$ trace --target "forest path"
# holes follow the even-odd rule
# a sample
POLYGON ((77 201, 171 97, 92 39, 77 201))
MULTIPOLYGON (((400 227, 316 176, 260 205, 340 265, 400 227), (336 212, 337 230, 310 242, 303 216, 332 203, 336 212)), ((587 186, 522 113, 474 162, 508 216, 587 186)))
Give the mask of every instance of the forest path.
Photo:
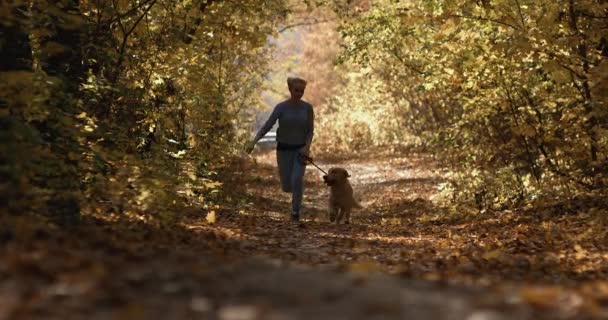
MULTIPOLYGON (((606 309, 595 303, 603 298, 603 282, 596 282, 605 276, 606 257, 599 252, 587 263, 585 272, 581 272, 580 253, 568 254, 570 243, 556 233, 558 227, 567 227, 573 232, 583 233, 588 225, 597 223, 593 218, 583 219, 576 227, 561 218, 527 212, 506 210, 487 214, 474 213, 469 216, 436 206, 433 198, 438 197, 447 172, 428 154, 411 154, 399 156, 392 154, 364 154, 351 158, 327 158, 315 161, 324 170, 337 166, 348 169, 355 196, 365 208, 352 212, 352 224, 336 224, 328 222, 327 213, 328 187, 322 182, 322 173, 310 164, 306 170, 306 185, 301 224, 289 221, 291 195, 280 191, 274 152, 258 153, 241 172, 250 201, 240 212, 229 213, 212 226, 200 225, 202 230, 222 230, 226 237, 237 240, 244 255, 255 256, 285 268, 297 268, 314 272, 327 272, 331 277, 340 278, 381 275, 389 278, 392 285, 385 290, 411 290, 411 282, 433 287, 430 292, 414 290, 430 309, 444 310, 421 317, 432 319, 466 319, 481 306, 492 310, 491 316, 482 316, 478 319, 536 318, 561 319, 607 316, 606 309), (450 298, 465 304, 464 313, 450 309, 450 298), (441 296, 446 292, 457 293, 449 298, 425 300, 435 294, 441 296), (554 229, 547 230, 548 222, 554 229)), ((416 303, 400 299, 400 313, 416 303)), ((346 319, 356 319, 355 313, 346 319)))
MULTIPOLYGON (((352 224, 338 225, 327 222, 325 209, 327 190, 315 168, 309 166, 302 224, 288 221, 290 196, 280 192, 272 152, 258 155, 235 173, 250 199, 236 209, 220 209, 213 224, 198 215, 174 230, 125 229, 123 224, 112 225, 88 223, 73 229, 21 228, 18 218, 8 230, 23 230, 17 234, 0 232, 4 244, 0 254, 0 319, 215 319, 219 320, 304 319, 444 319, 484 320, 535 319, 584 319, 604 316, 605 282, 595 280, 605 271, 598 267, 582 273, 551 252, 560 247, 554 242, 544 243, 537 238, 547 238, 537 222, 519 214, 502 213, 500 221, 494 218, 457 219, 430 201, 443 181, 442 172, 428 156, 412 154, 406 157, 374 155, 345 160, 317 161, 322 168, 341 165, 351 172, 355 194, 366 208, 354 212, 352 224), (576 292, 571 284, 579 285, 576 292)), ((590 254, 587 262, 604 261, 590 254)), ((580 256, 580 246, 574 254, 580 256)))
MULTIPOLYGON (((243 169, 244 187, 250 197, 250 202, 239 212, 222 213, 214 224, 202 223, 189 225, 190 229, 218 232, 227 238, 237 241, 240 254, 274 266, 269 270, 240 270, 230 275, 231 280, 224 279, 226 286, 232 286, 233 297, 242 302, 244 291, 251 296, 245 305, 260 312, 267 312, 262 316, 243 319, 488 319, 530 319, 534 312, 528 307, 509 300, 514 297, 471 286, 455 285, 425 279, 439 280, 437 273, 430 272, 417 279, 409 276, 411 270, 402 268, 418 254, 423 253, 433 235, 411 227, 409 216, 436 215, 441 209, 435 208, 430 200, 436 193, 442 180, 441 171, 429 156, 395 157, 375 155, 370 161, 361 156, 351 161, 331 159, 315 161, 325 171, 336 165, 349 170, 356 197, 365 208, 353 212, 351 225, 328 223, 326 212, 328 189, 322 181, 322 173, 313 166, 308 166, 306 174, 306 186, 301 223, 289 221, 291 195, 280 191, 274 152, 258 153, 243 169)), ((415 272, 424 272, 424 266, 420 266, 415 272)))
POLYGON ((436 215, 440 209, 434 207, 430 200, 437 192, 439 184, 443 181, 439 170, 430 157, 421 156, 365 160, 360 157, 352 161, 336 160, 314 161, 326 171, 335 166, 343 167, 349 171, 355 196, 365 208, 353 210, 350 225, 329 223, 327 216, 328 187, 322 181, 322 173, 310 164, 307 168, 305 192, 302 213, 302 222, 298 224, 289 221, 291 194, 281 192, 278 179, 274 152, 257 155, 253 166, 247 167, 245 187, 252 200, 238 215, 229 215, 216 224, 237 238, 256 254, 319 267, 333 269, 361 263, 372 268, 372 264, 389 272, 401 272, 402 263, 412 248, 428 241, 429 235, 424 234, 425 230, 408 226, 412 219, 420 215, 436 215))

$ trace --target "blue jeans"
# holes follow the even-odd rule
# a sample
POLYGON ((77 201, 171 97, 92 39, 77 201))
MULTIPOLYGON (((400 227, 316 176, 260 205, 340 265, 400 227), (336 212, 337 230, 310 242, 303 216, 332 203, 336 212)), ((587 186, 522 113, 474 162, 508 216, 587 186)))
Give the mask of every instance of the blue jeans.
POLYGON ((281 184, 282 191, 292 193, 292 213, 299 214, 301 206, 304 186, 304 175, 306 166, 301 160, 299 156, 299 150, 277 150, 277 161, 281 184))

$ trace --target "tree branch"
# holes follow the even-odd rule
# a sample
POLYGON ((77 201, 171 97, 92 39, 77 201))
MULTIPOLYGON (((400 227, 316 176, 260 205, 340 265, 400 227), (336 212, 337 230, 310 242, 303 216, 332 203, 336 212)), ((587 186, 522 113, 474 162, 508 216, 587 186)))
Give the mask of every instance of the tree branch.
POLYGON ((396 48, 393 48, 391 51, 395 57, 399 61, 406 67, 415 72, 426 77, 427 73, 413 66, 404 60, 398 53, 396 48))
POLYGON ((526 28, 525 21, 525 20, 522 13, 521 8, 519 1, 520 0, 515 0, 516 6, 517 6, 518 14, 520 18, 522 25, 523 28, 526 28))
POLYGON ((512 28, 516 30, 519 30, 520 28, 514 25, 498 20, 489 18, 485 18, 480 16, 468 16, 456 14, 452 14, 448 16, 451 17, 455 17, 468 19, 484 21, 487 21, 506 26, 512 28))
MULTIPOLYGON (((194 22, 194 24, 187 32, 183 40, 185 44, 189 44, 193 41, 194 35, 199 26, 202 22, 202 18, 199 16, 194 22)), ((201 3, 200 7, 201 15, 205 12, 209 5, 213 4, 215 2, 222 1, 220 0, 206 0, 201 3)), ((186 29, 186 27, 183 28, 186 29)))
POLYGON ((116 83, 120 74, 120 68, 124 60, 124 56, 127 42, 128 38, 132 33, 138 25, 148 13, 158 0, 151 0, 151 2, 147 9, 143 13, 135 22, 132 26, 123 36, 123 40, 120 49, 119 54, 120 52, 119 60, 116 67, 116 73, 114 78, 112 82, 116 83))
MULTIPOLYGON (((155 2, 157 0, 148 0, 138 4, 138 5, 133 7, 126 12, 115 17, 103 22, 106 23, 110 24, 114 22, 120 22, 122 19, 135 13, 140 9, 148 4, 152 2, 155 2)), ((114 5, 116 12, 118 12, 118 8, 115 5, 114 1, 112 1, 114 5)))

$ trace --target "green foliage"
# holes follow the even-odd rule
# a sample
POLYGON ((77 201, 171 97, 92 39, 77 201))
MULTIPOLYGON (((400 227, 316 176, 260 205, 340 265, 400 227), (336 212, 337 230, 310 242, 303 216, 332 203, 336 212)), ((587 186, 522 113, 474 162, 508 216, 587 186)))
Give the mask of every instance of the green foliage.
POLYGON ((414 137, 405 130, 406 125, 404 109, 385 91, 385 83, 365 69, 360 72, 350 72, 345 76, 346 84, 334 92, 333 96, 329 98, 317 117, 317 126, 315 138, 315 149, 320 152, 330 153, 343 152, 381 146, 397 147, 401 145, 410 145, 416 143, 414 137))
POLYGON ((316 150, 351 150, 357 147, 418 144, 433 148, 440 158, 454 167, 446 199, 475 203, 481 207, 501 206, 545 196, 557 196, 606 191, 608 134, 606 40, 606 4, 599 1, 470 1, 466 0, 352 1, 308 1, 297 5, 287 0, 234 2, 214 0, 70 1, 60 3, 49 1, 20 1, 0 4, 0 31, 5 36, 0 43, 0 112, 3 165, 0 172, 12 212, 28 211, 45 213, 67 222, 77 219, 79 213, 143 217, 148 220, 174 221, 187 206, 213 208, 223 193, 223 181, 244 134, 242 122, 259 103, 265 77, 272 66, 268 37, 277 33, 277 24, 296 11, 332 7, 336 13, 322 16, 329 21, 339 19, 341 40, 320 28, 305 39, 301 71, 305 78, 319 77, 310 83, 317 112, 316 150), (335 57, 342 62, 341 69, 327 63, 335 57), (341 57, 336 57, 339 44, 344 47, 341 57))
MULTIPOLYGON (((166 0, 120 1, 67 1, 61 5, 48 1, 2 5, 2 27, 16 32, 24 47, 9 66, 17 66, 17 61, 28 61, 22 69, 0 70, 4 80, 0 86, 0 100, 5 101, 9 111, 2 111, 2 121, 11 124, 0 131, 7 154, 16 156, 2 172, 12 183, 2 188, 18 190, 10 197, 20 204, 23 212, 47 212, 55 218, 70 207, 74 210, 106 217, 130 217, 164 223, 176 221, 187 207, 212 208, 221 194, 222 184, 219 180, 235 151, 239 112, 254 101, 268 63, 267 36, 275 32, 276 24, 287 13, 287 3, 281 0, 269 1, 228 2, 212 0, 178 1, 166 0), (26 198, 36 198, 50 206, 23 205, 26 198)), ((14 57, 10 48, 2 44, 0 55, 14 57)))
MULTIPOLYGON (((567 195, 573 192, 605 191, 607 159, 606 123, 605 74, 602 54, 606 43, 602 31, 606 26, 606 5, 596 1, 489 1, 479 2, 462 0, 446 1, 423 0, 419 1, 378 1, 367 11, 356 14, 343 14, 342 34, 347 43, 341 61, 350 61, 373 71, 376 76, 385 80, 385 88, 402 108, 406 127, 427 141, 432 141, 438 155, 452 165, 456 173, 452 182, 453 198, 477 202, 507 204, 544 195, 567 195), (492 201, 481 201, 480 197, 489 197, 492 201)), ((350 92, 354 95, 376 95, 377 89, 371 85, 369 90, 350 92)))

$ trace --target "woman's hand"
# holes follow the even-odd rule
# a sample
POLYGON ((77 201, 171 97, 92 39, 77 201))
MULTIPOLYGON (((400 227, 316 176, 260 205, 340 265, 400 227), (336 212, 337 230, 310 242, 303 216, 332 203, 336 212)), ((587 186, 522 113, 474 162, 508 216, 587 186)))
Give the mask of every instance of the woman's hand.
POLYGON ((300 147, 299 152, 302 156, 309 157, 310 153, 309 148, 306 146, 305 146, 301 148, 300 147))
POLYGON ((299 150, 300 159, 301 158, 303 162, 303 163, 307 163, 310 161, 312 161, 312 157, 310 156, 310 152, 308 148, 306 147, 304 147, 299 150))
POLYGON ((248 141, 245 145, 245 150, 249 155, 252 152, 255 146, 255 142, 251 140, 252 141, 248 141))

